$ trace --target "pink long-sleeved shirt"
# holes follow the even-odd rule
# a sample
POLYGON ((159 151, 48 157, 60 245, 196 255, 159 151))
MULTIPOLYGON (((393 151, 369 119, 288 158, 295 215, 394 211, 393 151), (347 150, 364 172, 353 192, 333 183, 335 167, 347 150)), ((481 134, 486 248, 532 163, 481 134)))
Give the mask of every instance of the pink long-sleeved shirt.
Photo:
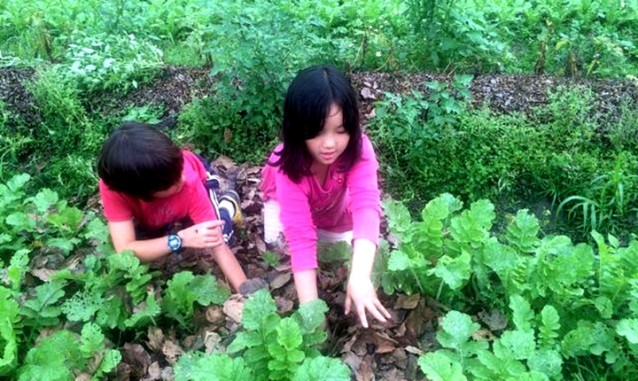
MULTIPOLYGON (((315 176, 304 176, 298 185, 288 178, 279 168, 266 164, 262 172, 262 181, 260 187, 264 195, 264 201, 273 199, 279 202, 281 209, 280 217, 291 256, 292 271, 296 272, 317 268, 316 244, 318 228, 334 232, 353 231, 353 239, 364 238, 378 245, 381 209, 380 204, 380 195, 377 179, 378 163, 371 142, 364 134, 362 140, 361 159, 346 173, 338 172, 337 163, 330 165, 325 182, 322 187, 315 176)), ((275 162, 280 158, 275 153, 282 148, 280 143, 270 156, 269 162, 275 162)))

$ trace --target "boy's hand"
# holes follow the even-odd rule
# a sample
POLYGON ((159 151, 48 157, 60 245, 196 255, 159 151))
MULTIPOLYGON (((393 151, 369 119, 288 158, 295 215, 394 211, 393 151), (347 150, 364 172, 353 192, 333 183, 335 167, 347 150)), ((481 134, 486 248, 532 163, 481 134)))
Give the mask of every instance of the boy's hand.
POLYGON ((221 226, 225 225, 223 220, 217 220, 215 221, 209 221, 194 225, 178 232, 178 234, 182 240, 182 246, 192 248, 214 248, 224 243, 221 226))
POLYGON ((368 327, 366 312, 367 311, 378 320, 385 323, 391 316, 378 299, 376 292, 369 278, 363 277, 351 276, 348 282, 345 303, 345 313, 349 315, 353 302, 361 324, 364 328, 368 327))

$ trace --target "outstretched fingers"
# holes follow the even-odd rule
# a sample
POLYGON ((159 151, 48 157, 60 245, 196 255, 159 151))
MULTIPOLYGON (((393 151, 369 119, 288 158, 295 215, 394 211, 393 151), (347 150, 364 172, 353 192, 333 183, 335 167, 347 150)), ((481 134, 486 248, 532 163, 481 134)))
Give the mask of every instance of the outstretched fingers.
POLYGON ((366 311, 370 313, 374 318, 380 322, 384 323, 392 317, 387 310, 381 304, 378 299, 373 299, 375 300, 368 301, 357 307, 357 312, 362 325, 364 328, 368 328, 368 323, 366 313, 366 311))

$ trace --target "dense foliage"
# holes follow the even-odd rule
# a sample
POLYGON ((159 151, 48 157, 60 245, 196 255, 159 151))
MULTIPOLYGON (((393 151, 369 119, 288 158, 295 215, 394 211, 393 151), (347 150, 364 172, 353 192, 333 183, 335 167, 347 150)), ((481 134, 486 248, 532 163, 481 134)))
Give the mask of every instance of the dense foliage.
POLYGON ((382 285, 387 292, 399 291, 435 295, 438 299, 469 311, 490 306, 509 307, 509 323, 498 335, 494 340, 487 340, 480 335, 473 336, 482 327, 468 315, 455 311, 445 314, 437 338, 443 349, 424 355, 420 360, 421 369, 432 379, 442 380, 485 379, 523 379, 538 380, 561 379, 576 374, 587 380, 594 375, 616 379, 633 379, 638 373, 636 366, 638 325, 636 295, 638 291, 638 241, 632 240, 624 248, 612 234, 606 238, 594 231, 595 246, 573 243, 569 237, 548 235, 539 238, 539 221, 525 209, 512 216, 503 234, 490 233, 495 216, 494 206, 486 200, 474 202, 465 210, 459 199, 445 193, 429 202, 422 211, 422 220, 413 222, 405 206, 391 200, 386 203, 390 230, 398 238, 398 244, 387 257, 387 272, 382 279, 382 285), (600 358, 589 362, 591 356, 600 358))

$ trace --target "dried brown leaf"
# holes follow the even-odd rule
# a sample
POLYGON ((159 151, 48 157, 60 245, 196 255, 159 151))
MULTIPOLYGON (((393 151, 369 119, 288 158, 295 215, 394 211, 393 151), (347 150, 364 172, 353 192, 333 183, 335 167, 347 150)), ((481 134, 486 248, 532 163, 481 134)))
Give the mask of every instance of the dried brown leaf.
POLYGON ((166 340, 162 348, 162 352, 165 356, 168 363, 173 365, 177 362, 178 357, 184 353, 184 350, 175 342, 171 340, 166 340))
POLYGON ((285 285, 290 281, 292 276, 290 272, 286 272, 278 275, 270 282, 270 286, 271 290, 279 289, 285 285))
POLYGON ((160 352, 163 346, 164 340, 164 333, 160 328, 156 327, 149 327, 147 335, 148 339, 147 345, 148 343, 149 348, 155 352, 160 352))
POLYGON ((131 368, 131 375, 135 378, 139 379, 144 377, 146 375, 147 369, 151 362, 150 356, 146 350, 139 344, 133 343, 125 343, 123 347, 123 361, 129 364, 131 368))
POLYGON ((395 303, 394 308, 397 309, 412 309, 416 308, 420 300, 420 295, 418 294, 407 296, 409 295, 399 295, 396 302, 395 303))
POLYGON ((232 294, 226 301, 223 306, 223 311, 230 319, 236 323, 240 323, 241 321, 244 303, 245 303, 245 299, 242 295, 238 294, 232 294))

